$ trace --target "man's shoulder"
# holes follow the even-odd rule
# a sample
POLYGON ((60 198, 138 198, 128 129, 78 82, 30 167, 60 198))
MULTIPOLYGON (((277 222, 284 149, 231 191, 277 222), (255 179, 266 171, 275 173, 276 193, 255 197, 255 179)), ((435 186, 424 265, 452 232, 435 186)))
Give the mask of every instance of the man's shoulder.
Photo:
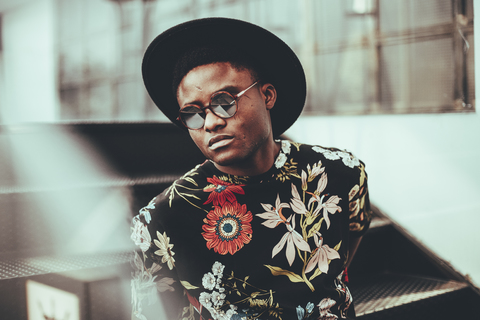
POLYGON ((155 198, 155 202, 157 205, 157 207, 167 204, 171 207, 173 201, 177 201, 183 199, 183 197, 178 197, 186 192, 189 194, 193 194, 197 191, 201 191, 203 189, 206 179, 207 175, 206 171, 206 167, 208 167, 208 162, 206 161, 200 164, 199 164, 176 179, 166 188, 158 195, 155 198))
POLYGON ((138 213, 134 218, 134 223, 138 220, 146 225, 151 223, 149 222, 157 219, 161 216, 167 216, 176 212, 181 209, 186 204, 193 202, 198 202, 202 197, 204 186, 205 188, 206 174, 203 166, 207 163, 203 163, 196 166, 175 180, 166 188, 160 193, 151 199, 148 204, 141 208, 138 213))
POLYGON ((289 141, 282 141, 282 149, 284 145, 289 145, 292 152, 292 157, 301 160, 309 162, 317 162, 321 161, 323 165, 328 166, 333 169, 353 169, 364 166, 364 163, 351 152, 347 150, 333 147, 327 147, 317 144, 314 145, 310 144, 306 144, 289 141))

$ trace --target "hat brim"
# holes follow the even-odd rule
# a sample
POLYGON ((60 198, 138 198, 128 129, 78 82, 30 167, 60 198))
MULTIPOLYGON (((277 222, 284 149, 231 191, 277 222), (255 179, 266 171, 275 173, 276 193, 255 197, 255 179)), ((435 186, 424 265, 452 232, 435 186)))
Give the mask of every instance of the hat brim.
POLYGON ((306 83, 304 71, 298 58, 288 45, 272 33, 256 25, 235 19, 223 18, 206 18, 186 22, 173 27, 165 31, 154 39, 147 49, 143 59, 142 68, 143 79, 148 93, 159 109, 174 123, 182 128, 188 130, 177 120, 179 107, 176 97, 172 90, 173 73, 176 62, 185 52, 193 48, 212 43, 238 47, 256 59, 266 74, 267 80, 275 86, 277 93, 277 99, 274 107, 270 111, 273 133, 276 138, 286 131, 296 120, 302 112, 306 96, 306 83))

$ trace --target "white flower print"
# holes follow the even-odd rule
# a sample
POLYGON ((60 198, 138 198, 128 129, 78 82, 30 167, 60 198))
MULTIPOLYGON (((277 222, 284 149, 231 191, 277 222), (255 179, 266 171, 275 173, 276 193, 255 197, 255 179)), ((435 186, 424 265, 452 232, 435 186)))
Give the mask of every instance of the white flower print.
POLYGON ((334 151, 326 149, 316 146, 312 147, 312 149, 318 153, 322 153, 325 157, 327 159, 331 160, 335 160, 342 159, 343 163, 347 166, 351 168, 353 168, 360 165, 360 163, 359 159, 354 156, 349 152, 345 150, 346 151, 334 151))
POLYGON ((150 211, 146 210, 144 209, 146 208, 142 208, 140 211, 140 215, 143 215, 145 219, 148 225, 151 221, 151 216, 150 211))
POLYGON ((304 310, 300 305, 296 307, 297 316, 298 320, 310 319, 309 318, 315 305, 311 302, 308 302, 304 310), (305 314, 306 311, 306 316, 305 314))
POLYGON ((293 198, 291 200, 290 206, 295 213, 300 214, 305 214, 308 212, 303 201, 302 201, 295 185, 293 183, 291 184, 292 188, 292 194, 293 198))
POLYGON ((301 186, 303 191, 306 191, 308 186, 307 185, 307 174, 303 169, 301 175, 302 186, 301 186))
POLYGON ((305 272, 308 273, 312 271, 317 266, 320 271, 324 273, 328 273, 329 267, 329 260, 340 259, 340 256, 338 252, 327 245, 323 245, 323 240, 322 238, 318 244, 317 242, 317 247, 314 251, 314 253, 306 267, 305 272))
POLYGON ((319 195, 324 191, 326 187, 328 182, 328 178, 327 173, 323 173, 319 180, 318 179, 317 188, 315 192, 315 193, 319 195))
POLYGON ((136 272, 131 281, 132 293, 132 300, 134 305, 141 305, 141 301, 145 299, 148 300, 147 304, 150 305, 156 302, 156 287, 155 280, 156 276, 154 277, 150 272, 146 271, 139 271, 141 272, 136 272))
POLYGON ((145 219, 145 220, 148 225, 151 221, 151 215, 149 210, 151 209, 155 209, 155 203, 156 197, 150 201, 148 205, 139 210, 141 216, 142 215, 145 219))
POLYGON ((330 312, 330 308, 332 307, 336 304, 335 300, 334 300, 330 298, 325 298, 317 305, 320 313, 320 317, 317 319, 325 320, 329 320, 338 319, 338 316, 335 315, 330 312))
POLYGON ((291 144, 290 142, 286 140, 282 140, 281 143, 281 148, 283 153, 285 154, 289 154, 291 149, 291 144))
MULTIPOLYGON (((341 199, 341 198, 335 195, 331 196, 328 200, 321 204, 321 206, 323 209, 323 216, 325 220, 327 226, 327 230, 330 226, 330 220, 328 214, 328 213, 333 214, 337 212, 342 212, 342 210, 340 206, 338 206, 338 204, 341 199)), ((318 209, 317 210, 321 207, 320 206, 316 208, 318 209)))
POLYGON ((207 308, 211 315, 213 319, 222 319, 223 315, 220 314, 220 312, 221 310, 213 308, 207 308))
POLYGON ((326 159, 332 160, 336 160, 340 159, 340 157, 337 152, 332 151, 328 150, 326 150, 323 152, 323 156, 324 155, 326 159))
POLYGON ((237 313, 235 310, 236 309, 230 309, 228 310, 227 310, 223 319, 228 320, 230 320, 233 315, 237 313))
POLYGON ((132 303, 132 316, 138 319, 147 319, 142 314, 143 304, 150 305, 157 303, 157 295, 156 291, 162 292, 167 291, 174 291, 174 288, 170 286, 176 281, 174 279, 167 277, 162 277, 154 276, 152 275, 163 268, 159 265, 154 263, 149 269, 145 268, 142 258, 135 252, 134 264, 136 268, 131 281, 132 303))
POLYGON ((294 230, 295 226, 295 219, 293 215, 288 218, 286 223, 287 231, 276 246, 272 249, 272 258, 282 250, 286 243, 286 257, 290 267, 293 263, 296 255, 295 247, 302 251, 311 252, 310 248, 308 244, 298 232, 294 230), (290 220, 292 221, 292 225, 290 224, 290 220))
MULTIPOLYGON (((308 244, 298 232, 294 230, 295 228, 295 214, 291 215, 287 220, 282 213, 282 209, 290 207, 287 203, 281 203, 278 193, 275 204, 276 208, 269 204, 265 204, 261 203, 262 207, 267 211, 256 215, 266 220, 262 224, 267 227, 272 229, 278 226, 279 224, 284 223, 287 229, 287 231, 275 246, 272 251, 272 258, 276 256, 286 245, 286 257, 291 267, 296 255, 295 247, 303 251, 311 252, 308 244)), ((301 214, 305 214, 307 211, 304 204, 301 200, 295 185, 292 182, 292 193, 293 197, 291 205, 294 212, 301 214)))
POLYGON ((313 311, 314 305, 312 302, 308 302, 310 303, 307 303, 306 310, 309 314, 310 313, 313 311))
POLYGON ((204 275, 202 279, 202 284, 206 290, 212 290, 214 289, 217 282, 216 277, 210 272, 209 272, 205 274, 204 275))
POLYGON ((297 314, 297 318, 298 320, 302 320, 304 319, 305 311, 299 304, 296 309, 297 314))
POLYGON ((226 312, 220 309, 212 309, 211 311, 209 310, 214 320, 230 320, 233 315, 236 314, 236 311, 232 309, 227 310, 226 312))
POLYGON ((236 308, 234 305, 230 305, 230 310, 225 311, 220 308, 224 305, 226 296, 224 287, 220 287, 223 273, 225 266, 216 260, 212 267, 212 272, 205 273, 202 279, 202 283, 205 289, 209 290, 213 290, 211 293, 205 292, 200 293, 199 302, 209 311, 211 315, 214 320, 230 320, 233 315, 236 314, 236 308), (218 289, 218 291, 214 291, 214 289, 218 289))
POLYGON ((320 242, 322 238, 323 240, 322 234, 318 231, 316 231, 313 235, 315 244, 318 248, 320 246, 320 242))
POLYGON ((318 153, 322 153, 325 157, 326 158, 330 160, 336 160, 340 159, 340 157, 337 152, 326 149, 316 146, 312 147, 312 149, 318 153))
POLYGON ((212 305, 211 294, 206 292, 202 292, 199 297, 199 301, 202 305, 208 309, 212 307, 212 305))
POLYGON ((339 154, 342 159, 343 163, 347 166, 351 168, 353 168, 360 165, 360 163, 359 159, 347 152, 340 152, 339 154))
POLYGON ((229 320, 230 320, 233 315, 237 314, 236 309, 237 307, 233 305, 231 305, 229 311, 228 309, 225 315, 226 319, 229 320))
POLYGON ((220 263, 221 262, 216 261, 213 265, 212 267, 212 271, 215 276, 222 277, 225 266, 220 263))
POLYGON ((216 289, 220 291, 218 292, 224 292, 225 289, 221 287, 222 280, 222 276, 219 276, 216 281, 215 288, 216 289))
POLYGON ((275 207, 269 204, 265 204, 261 203, 261 205, 266 212, 255 215, 267 220, 261 223, 268 228, 274 228, 280 224, 286 222, 286 218, 283 216, 282 211, 283 208, 289 208, 289 205, 285 203, 281 203, 279 196, 277 193, 276 203, 275 201, 275 207))
POLYGON ((147 227, 140 219, 138 215, 134 217, 132 221, 133 225, 132 229, 131 238, 135 245, 139 246, 142 251, 145 252, 148 250, 151 244, 151 237, 147 227))
POLYGON ((148 209, 155 209, 155 203, 156 197, 154 197, 145 208, 148 209))
MULTIPOLYGON (((317 163, 313 164, 313 166, 311 169, 310 164, 307 164, 308 178, 308 182, 310 182, 314 180, 317 176, 325 171, 325 169, 326 168, 322 167, 322 163, 321 160, 317 163)), ((302 184, 303 182, 303 175, 302 177, 302 184)), ((302 176, 303 174, 303 169, 302 171, 302 176)))
POLYGON ((312 149, 313 150, 318 153, 322 153, 326 150, 322 148, 317 146, 313 146, 312 149))
POLYGON ((278 169, 282 168, 287 160, 287 156, 283 153, 281 151, 277 158, 275 162, 275 167, 278 169))
POLYGON ((327 185, 328 181, 327 174, 323 173, 320 179, 319 179, 316 191, 313 193, 308 203, 309 209, 316 201, 318 204, 317 208, 313 212, 314 216, 318 215, 321 209, 323 212, 323 216, 327 226, 327 230, 330 226, 330 220, 328 214, 333 214, 337 212, 341 212, 342 210, 338 204, 341 198, 335 195, 330 197, 324 202, 325 195, 321 195, 325 189, 327 185))
POLYGON ((171 238, 167 237, 165 231, 163 235, 156 231, 158 239, 159 240, 155 239, 154 240, 155 245, 160 249, 156 251, 153 253, 162 257, 162 263, 167 263, 168 266, 171 271, 174 267, 175 259, 172 257, 176 254, 170 249, 172 249, 174 245, 169 243, 170 239, 171 238))
POLYGON ((170 291, 173 292, 174 290, 174 289, 171 285, 176 281, 172 278, 168 277, 163 277, 163 278, 156 282, 157 290, 160 292, 170 291))
POLYGON ((176 281, 174 279, 167 277, 160 278, 156 282, 157 276, 153 276, 153 274, 161 269, 161 266, 154 263, 150 269, 145 269, 143 262, 139 256, 135 253, 136 256, 134 260, 138 270, 134 273, 131 281, 132 303, 132 318, 141 319, 147 319, 142 313, 144 304, 148 306, 156 303, 158 299, 156 291, 162 292, 169 291, 174 291, 174 289, 171 285, 176 281))
POLYGON ((223 305, 224 301, 224 300, 226 296, 224 293, 216 292, 218 291, 213 291, 211 295, 211 300, 214 306, 219 307, 223 305))

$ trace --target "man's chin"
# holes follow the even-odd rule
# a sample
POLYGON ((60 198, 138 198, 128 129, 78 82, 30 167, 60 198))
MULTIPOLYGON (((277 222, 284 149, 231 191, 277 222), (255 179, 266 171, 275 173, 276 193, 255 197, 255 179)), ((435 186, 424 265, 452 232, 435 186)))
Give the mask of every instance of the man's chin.
POLYGON ((209 160, 213 161, 212 162, 218 166, 226 167, 230 167, 234 166, 239 162, 234 159, 226 158, 222 158, 218 159, 214 158, 209 160))
POLYGON ((220 155, 216 155, 208 158, 218 167, 226 167, 224 168, 232 167, 236 167, 240 165, 243 159, 237 156, 233 155, 222 154, 220 155))

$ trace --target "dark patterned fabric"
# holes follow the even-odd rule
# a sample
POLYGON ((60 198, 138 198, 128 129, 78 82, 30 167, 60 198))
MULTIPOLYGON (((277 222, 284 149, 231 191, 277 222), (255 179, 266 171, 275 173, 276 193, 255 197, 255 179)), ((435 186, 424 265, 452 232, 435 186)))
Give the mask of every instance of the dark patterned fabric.
POLYGON ((351 314, 352 297, 342 277, 348 255, 349 240, 353 237, 360 237, 367 231, 371 217, 366 175, 363 163, 347 151, 279 140, 282 146, 274 165, 268 172, 255 177, 227 175, 217 170, 213 163, 207 161, 188 172, 148 204, 133 220, 132 239, 141 249, 135 254, 135 272, 132 280, 133 318, 146 319, 143 310, 156 303, 156 296, 158 291, 169 319, 299 319, 339 319, 351 314))

